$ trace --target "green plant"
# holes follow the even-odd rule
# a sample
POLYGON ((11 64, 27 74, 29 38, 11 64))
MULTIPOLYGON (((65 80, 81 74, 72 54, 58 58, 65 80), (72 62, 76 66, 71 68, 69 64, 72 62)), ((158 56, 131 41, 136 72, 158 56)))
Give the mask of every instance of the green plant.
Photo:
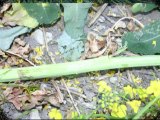
POLYGON ((136 3, 132 6, 131 11, 134 13, 145 12, 149 12, 154 9, 159 7, 157 6, 159 5, 157 5, 154 3, 136 3))
POLYGON ((67 75, 78 74, 87 72, 103 70, 119 68, 139 67, 146 66, 159 66, 160 64, 160 56, 158 55, 150 55, 146 56, 142 56, 124 57, 115 57, 105 56, 93 59, 88 60, 84 60, 72 62, 62 63, 56 64, 52 64, 44 65, 33 67, 13 68, 0 69, 0 82, 6 82, 19 80, 30 80, 42 78, 53 77, 63 76, 67 75))
MULTIPOLYGON (((93 119, 97 118, 102 119, 141 119, 147 117, 146 114, 146 113, 150 113, 151 116, 149 117, 153 118, 155 113, 156 115, 157 113, 157 111, 160 106, 160 91, 159 87, 160 83, 160 80, 152 80, 147 88, 143 88, 139 86, 137 87, 132 87, 129 85, 125 86, 122 91, 118 91, 115 89, 111 89, 111 87, 107 85, 105 81, 101 81, 97 83, 99 95, 101 95, 102 96, 97 98, 99 98, 97 108, 93 112, 88 115, 84 114, 81 115, 82 118, 82 115, 84 119, 93 119)), ((73 118, 80 118, 80 115, 79 117, 77 113, 73 118)), ((132 78, 136 80, 135 81, 140 78, 132 78)))
POLYGON ((160 42, 160 28, 159 30, 160 26, 160 20, 156 20, 158 21, 155 21, 145 26, 142 30, 135 32, 129 32, 125 34, 124 35, 122 38, 122 42, 124 45, 127 41, 127 44, 128 50, 132 51, 134 53, 147 54, 145 55, 151 54, 149 55, 154 54, 160 53, 160 46, 159 48, 160 42))

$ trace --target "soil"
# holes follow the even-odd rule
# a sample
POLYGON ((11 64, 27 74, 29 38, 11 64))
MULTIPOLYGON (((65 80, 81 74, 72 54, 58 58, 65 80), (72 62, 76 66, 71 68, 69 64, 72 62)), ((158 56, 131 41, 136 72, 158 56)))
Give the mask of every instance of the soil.
MULTIPOLYGON (((97 102, 92 98, 98 98, 98 95, 96 83, 97 81, 104 80, 113 88, 117 87, 117 90, 121 90, 122 87, 128 84, 134 85, 132 81, 129 80, 127 75, 127 71, 129 71, 137 77, 142 78, 142 82, 138 85, 143 85, 141 86, 146 87, 149 85, 150 81, 160 76, 160 72, 159 68, 156 67, 156 73, 154 68, 152 67, 144 67, 142 68, 134 68, 119 70, 115 70, 115 74, 111 76, 107 76, 106 73, 109 71, 100 71, 98 77, 97 75, 93 73, 89 73, 81 74, 77 76, 69 76, 65 78, 65 80, 70 79, 70 84, 72 84, 73 85, 69 87, 71 91, 74 91, 78 93, 78 95, 74 94, 72 94, 74 100, 77 104, 77 106, 80 111, 80 113, 85 114, 89 113, 96 109, 97 102), (122 77, 120 81, 118 79, 119 71, 122 73, 122 77), (75 80, 79 81, 79 84, 75 84, 75 80), (81 94, 84 96, 86 97, 82 97, 81 94), (77 91, 82 91, 80 92, 77 91)), ((100 33, 102 33, 107 29, 111 27, 115 23, 111 23, 110 19, 113 22, 115 22, 123 16, 122 12, 118 9, 121 9, 124 13, 128 11, 131 15, 130 7, 129 5, 125 5, 117 4, 119 5, 115 5, 107 6, 102 15, 106 17, 104 22, 100 22, 97 20, 89 29, 86 25, 85 30, 86 34, 87 33, 91 31, 98 26, 105 29, 100 30, 100 33), (110 9, 114 14, 115 14, 119 16, 120 17, 107 16, 107 15, 110 9), (108 17, 109 20, 107 20, 108 17)), ((14 119, 18 118, 23 119, 30 119, 31 114, 31 111, 37 109, 39 113, 40 118, 43 119, 49 119, 48 115, 48 111, 52 108, 55 108, 55 106, 48 104, 48 109, 44 109, 43 106, 37 106, 35 107, 27 113, 26 111, 19 111, 10 103, 4 103, 1 107, 2 110, 5 115, 10 119, 14 119)), ((58 23, 53 25, 53 26, 45 28, 46 32, 48 32, 52 33, 53 37, 52 41, 48 43, 49 49, 49 51, 53 53, 53 57, 55 58, 55 62, 58 63, 64 62, 63 57, 60 55, 55 54, 58 50, 56 39, 60 36, 62 32, 64 27, 63 23, 63 19, 61 19, 58 23)), ((145 14, 141 13, 142 14, 133 15, 134 17, 140 21, 145 25, 149 23, 154 20, 156 20, 160 18, 160 12, 157 10, 155 10, 145 14)), ((74 107, 66 90, 61 90, 62 93, 64 98, 64 103, 63 103, 59 106, 58 107, 62 113, 65 119, 70 110, 74 109, 74 107)), ((29 43, 32 48, 39 46, 39 44, 28 35, 24 37, 24 39, 27 43, 29 43)), ((42 84, 51 84, 51 82, 50 81, 46 82, 40 81, 42 80, 37 80, 36 83, 41 85, 42 84)), ((64 88, 64 86, 59 82, 59 78, 54 78, 60 88, 64 88)), ((160 119, 159 114, 156 119, 160 119)), ((0 114, 0 120, 3 115, 0 114)), ((92 18, 88 17, 88 21, 92 18)))

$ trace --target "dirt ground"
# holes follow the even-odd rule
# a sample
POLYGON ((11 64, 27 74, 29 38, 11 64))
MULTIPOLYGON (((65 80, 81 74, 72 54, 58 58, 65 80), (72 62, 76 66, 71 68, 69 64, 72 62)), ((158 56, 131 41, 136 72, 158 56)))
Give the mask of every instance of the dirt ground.
MULTIPOLYGON (((84 114, 89 113, 96 109, 97 102, 93 99, 98 97, 98 93, 96 83, 97 81, 104 80, 114 89, 121 90, 125 85, 129 84, 134 85, 133 81, 129 78, 129 73, 132 73, 133 75, 142 79, 141 83, 138 84, 144 86, 142 87, 147 87, 149 84, 150 80, 152 80, 156 78, 160 78, 160 69, 157 67, 144 67, 142 68, 119 69, 114 70, 95 72, 82 74, 74 76, 70 76, 64 77, 65 81, 66 81, 67 85, 71 85, 68 88, 70 89, 72 97, 80 112, 80 113, 84 114), (114 71, 114 74, 110 75, 106 74, 112 71, 114 71), (119 78, 119 74, 123 74, 121 78, 119 78)), ((11 119, 17 119, 15 118, 26 119, 30 119, 32 115, 30 114, 34 114, 38 115, 41 119, 49 119, 48 114, 48 113, 50 109, 55 107, 59 109, 62 113, 65 119, 66 117, 70 111, 75 109, 73 104, 66 90, 64 85, 60 82, 60 78, 54 78, 51 80, 54 80, 58 85, 62 94, 63 94, 63 103, 62 103, 58 105, 48 104, 47 102, 47 108, 44 108, 44 105, 40 105, 35 107, 30 110, 26 111, 19 111, 15 108, 13 104, 9 103, 4 103, 1 107, 6 116, 11 119), (35 111, 37 112, 32 112, 35 111)), ((103 16, 104 20, 105 21, 97 19, 97 20, 89 29, 86 24, 85 31, 87 33, 91 31, 97 32, 95 30, 95 29, 99 29, 99 30, 98 34, 102 33, 106 30, 112 27, 116 21, 123 17, 124 17, 125 14, 129 14, 133 16, 140 21, 145 25, 149 23, 154 20, 158 20, 160 17, 160 12, 157 10, 155 10, 146 14, 142 14, 132 15, 130 9, 131 6, 127 5, 122 5, 120 4, 116 5, 112 4, 114 5, 107 6, 101 16, 102 18, 103 16), (115 13, 110 16, 108 15, 109 11, 115 13), (115 14, 117 16, 112 16, 115 14)), ((64 62, 63 57, 59 54, 57 54, 58 50, 57 43, 57 39, 61 34, 64 28, 63 22, 63 18, 59 22, 54 25, 50 27, 45 28, 45 31, 51 33, 52 35, 52 39, 53 40, 48 43, 49 51, 53 53, 52 54, 56 63, 59 63, 64 62)), ((29 35, 25 35, 24 40, 32 47, 30 48, 34 48, 40 45, 40 44, 29 35)), ((48 88, 52 88, 52 83, 51 81, 35 80, 35 84, 44 85, 48 86, 48 88)), ((89 14, 88 18, 88 22, 91 19, 89 14)), ((44 57, 47 62, 47 56, 48 55, 44 56, 44 57)))

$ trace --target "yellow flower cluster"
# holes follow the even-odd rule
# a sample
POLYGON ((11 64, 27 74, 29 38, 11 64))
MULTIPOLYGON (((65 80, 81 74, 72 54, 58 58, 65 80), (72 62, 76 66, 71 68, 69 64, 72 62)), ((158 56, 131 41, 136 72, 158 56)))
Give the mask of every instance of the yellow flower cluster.
MULTIPOLYGON (((125 87, 123 87, 123 91, 124 95, 123 96, 122 94, 119 96, 118 95, 117 93, 114 93, 114 91, 112 91, 111 87, 107 85, 105 81, 99 81, 97 85, 99 86, 98 91, 100 93, 102 93, 102 97, 99 103, 101 103, 101 108, 105 109, 109 109, 110 112, 111 110, 111 116, 118 118, 123 118, 127 116, 127 108, 130 106, 132 109, 134 113, 134 114, 138 113, 142 101, 145 102, 149 99, 145 99, 148 98, 152 98, 149 100, 156 98, 154 97, 160 96, 160 80, 155 80, 150 82, 150 86, 147 88, 146 89, 141 87, 134 88, 129 85, 128 85, 125 87), (127 99, 128 99, 127 102, 122 102, 124 101, 119 102, 119 101, 121 98, 120 97, 121 95, 124 97, 127 99), (132 100, 129 100, 129 99, 125 97, 127 96, 125 95, 129 95, 132 100), (136 100, 136 99, 139 95, 140 100, 136 100)), ((156 103, 159 107, 160 105, 160 100, 159 99, 156 103)))
POLYGON ((124 104, 118 105, 118 103, 113 103, 112 107, 111 105, 112 109, 111 115, 114 117, 122 118, 126 116, 126 112, 127 108, 124 104))
POLYGON ((141 101, 135 100, 131 100, 133 101, 128 101, 127 104, 129 104, 133 110, 135 114, 136 113, 137 113, 141 104, 141 101))
POLYGON ((155 81, 151 81, 150 85, 147 89, 147 93, 150 94, 152 94, 156 97, 160 95, 160 80, 153 80, 155 81))
POLYGON ((63 118, 61 112, 55 108, 53 110, 52 108, 50 112, 49 113, 49 118, 52 119, 62 119, 63 118))
POLYGON ((110 90, 112 90, 110 86, 107 85, 105 81, 101 81, 96 84, 99 86, 98 91, 99 93, 110 92, 112 91, 110 90))

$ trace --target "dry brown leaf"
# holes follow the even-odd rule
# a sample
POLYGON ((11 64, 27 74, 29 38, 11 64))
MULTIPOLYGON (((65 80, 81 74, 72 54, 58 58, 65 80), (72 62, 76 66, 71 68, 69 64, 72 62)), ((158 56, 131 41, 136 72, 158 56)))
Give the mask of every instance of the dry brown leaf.
POLYGON ((87 58, 93 58, 101 56, 103 54, 105 54, 103 53, 107 50, 106 47, 104 48, 100 51, 98 51, 98 52, 87 56, 87 58))
POLYGON ((13 53, 21 55, 21 56, 26 58, 27 57, 29 56, 27 55, 30 51, 30 47, 29 44, 25 45, 24 47, 20 45, 15 42, 14 42, 10 50, 9 51, 13 52, 13 53))
POLYGON ((3 91, 3 93, 6 97, 10 94, 12 93, 12 89, 14 88, 10 87, 7 87, 5 91, 3 91))
POLYGON ((25 46, 26 42, 25 42, 19 38, 17 38, 13 41, 15 41, 15 43, 19 44, 21 46, 25 46))
POLYGON ((0 50, 0 56, 6 55, 5 54, 4 52, 0 50))
POLYGON ((21 88, 13 88, 12 91, 11 95, 12 94, 15 96, 17 96, 23 93, 23 89, 21 88))
POLYGON ((89 47, 92 53, 94 53, 98 52, 99 49, 97 40, 93 39, 95 40, 91 40, 89 44, 90 46, 89 47))
POLYGON ((2 7, 0 13, 4 13, 6 11, 11 7, 11 3, 5 3, 2 7))
POLYGON ((17 61, 16 57, 12 56, 10 57, 8 57, 7 61, 6 61, 8 65, 12 66, 17 65, 16 62, 17 61))
POLYGON ((127 28, 129 31, 134 31, 135 25, 135 24, 132 20, 128 23, 127 28))
POLYGON ((37 90, 33 92, 32 91, 32 95, 37 96, 41 95, 42 96, 47 94, 47 91, 43 90, 37 90))
POLYGON ((13 103, 13 104, 16 108, 17 110, 21 110, 22 104, 18 98, 16 97, 17 98, 10 99, 9 102, 13 103))
POLYGON ((96 34, 91 32, 91 33, 88 34, 87 38, 89 42, 89 49, 90 49, 92 53, 97 53, 100 49, 104 47, 106 43, 104 39, 96 34))
POLYGON ((109 54, 112 54, 116 52, 118 48, 118 44, 115 42, 111 41, 111 44, 110 42, 109 46, 107 50, 109 54))
POLYGON ((60 104, 58 99, 53 95, 51 96, 50 96, 46 99, 49 103, 53 105, 53 106, 60 107, 60 104))

